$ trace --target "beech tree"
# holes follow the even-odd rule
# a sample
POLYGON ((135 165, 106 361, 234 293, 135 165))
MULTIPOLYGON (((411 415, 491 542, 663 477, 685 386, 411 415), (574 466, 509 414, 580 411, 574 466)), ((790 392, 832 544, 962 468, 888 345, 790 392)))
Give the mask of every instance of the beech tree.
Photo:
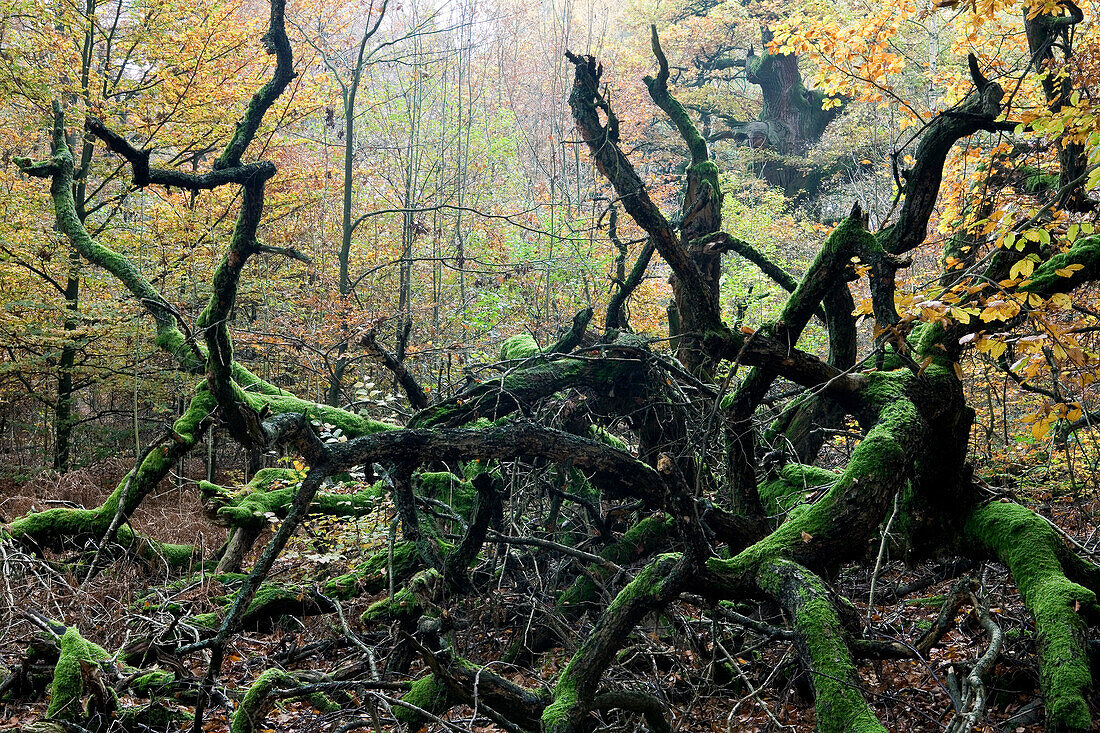
POLYGON ((800 56, 774 45, 774 29, 787 13, 797 13, 797 6, 781 11, 766 2, 725 3, 715 0, 678 2, 662 12, 668 19, 663 33, 681 39, 670 47, 685 55, 670 67, 670 79, 681 91, 681 103, 699 119, 698 132, 711 145, 728 140, 752 150, 749 155, 754 175, 780 189, 795 203, 810 203, 820 194, 823 182, 853 164, 837 159, 811 161, 808 154, 844 107, 846 98, 816 89, 804 77, 800 56), (759 96, 748 103, 742 95, 759 96))
MULTIPOLYGON (((1089 638, 1099 619, 1100 567, 1080 555, 1047 520, 977 477, 966 455, 973 416, 960 380, 959 360, 991 335, 1022 327, 1027 308, 1054 301, 1100 278, 1100 237, 1080 236, 1062 250, 1048 238, 974 257, 945 284, 934 318, 917 321, 898 311, 897 278, 926 239, 948 155, 956 143, 980 132, 1017 129, 1003 118, 1006 91, 970 56, 970 93, 926 124, 901 185, 899 209, 884 228, 872 233, 859 203, 834 229, 799 280, 722 230, 720 176, 705 141, 669 86, 669 66, 655 28, 650 39, 658 71, 644 82, 653 101, 675 126, 689 156, 683 207, 673 225, 631 163, 598 59, 566 52, 573 80, 569 103, 580 137, 616 200, 649 240, 629 272, 623 267, 601 325, 584 309, 556 342, 542 346, 524 334, 505 341, 497 371, 475 373, 455 395, 430 401, 402 425, 374 421, 350 410, 300 398, 257 376, 235 360, 229 316, 251 259, 296 254, 261 241, 266 186, 279 172, 272 161, 247 159, 261 123, 294 78, 292 49, 284 29, 284 0, 273 0, 264 45, 275 61, 269 80, 253 94, 234 133, 208 171, 190 172, 166 166, 103 120, 89 120, 87 132, 130 167, 135 187, 161 186, 193 191, 235 186, 241 202, 201 316, 189 323, 130 261, 89 235, 74 204, 75 169, 63 102, 54 103, 51 157, 16 161, 26 174, 49 182, 58 227, 89 266, 102 268, 148 311, 160 345, 197 384, 185 411, 97 509, 56 508, 18 518, 3 529, 5 541, 38 550, 91 543, 70 566, 85 579, 125 551, 186 572, 205 560, 218 563, 210 579, 228 589, 220 612, 186 618, 199 637, 146 638, 114 655, 39 612, 30 614, 45 639, 33 653, 51 662, 49 716, 67 725, 106 731, 116 720, 136 731, 167 724, 161 697, 192 703, 196 733, 211 705, 225 705, 220 680, 229 643, 245 629, 267 629, 278 615, 338 614, 344 646, 362 652, 362 660, 319 679, 274 668, 265 671, 235 706, 233 731, 254 731, 274 697, 307 697, 320 709, 352 709, 360 727, 380 727, 384 711, 347 703, 347 690, 368 691, 414 730, 466 704, 504 730, 591 731, 599 715, 636 715, 653 731, 671 730, 663 694, 620 684, 621 652, 643 620, 680 604, 768 639, 791 640, 804 667, 820 731, 886 731, 859 680, 858 659, 921 659, 944 637, 961 607, 971 605, 989 641, 960 681, 951 730, 972 730, 990 702, 987 680, 1004 639, 979 585, 966 580, 945 600, 939 624, 906 643, 868 635, 829 581, 843 563, 869 563, 868 548, 885 522, 911 562, 952 556, 1006 565, 1034 622, 1048 731, 1092 730, 1089 638), (260 471, 242 492, 203 482, 207 511, 233 532, 213 558, 198 557, 199 548, 141 537, 126 523, 139 504, 215 423, 250 450, 293 452, 302 466, 260 471), (390 495, 401 529, 384 550, 318 585, 286 585, 268 578, 275 561, 310 513, 352 517, 369 511, 390 495), (504 608, 514 645, 505 660, 522 668, 550 647, 563 646, 571 655, 550 688, 536 688, 462 656, 458 640, 472 627, 470 601, 510 583, 528 586, 543 567, 535 549, 565 560, 556 567, 549 609, 504 608), (727 324, 718 299, 720 260, 743 256, 790 293, 776 319, 756 328, 727 324), (670 269, 675 299, 675 353, 664 352, 632 331, 623 305, 657 254, 670 269), (851 417, 861 440, 836 471, 813 465, 823 441, 815 427, 851 417), (830 353, 823 359, 799 346, 813 318, 827 327, 830 353), (737 603, 764 600, 783 609, 784 629, 739 611, 737 603), (866 275, 872 312, 862 337, 850 284, 866 275), (350 629, 340 604, 367 594, 380 596, 350 629), (247 574, 236 573, 272 518, 280 521, 247 574), (195 681, 178 660, 207 652, 204 678, 195 681), (790 402, 774 420, 767 406, 782 382, 790 402), (978 310, 980 318, 942 317, 944 301, 955 311, 978 310), (135 707, 118 696, 122 689, 155 701, 135 707), (335 490, 361 472, 380 480, 358 479, 354 493, 335 490), (172 671, 153 669, 154 653, 176 661, 172 671), (401 678, 415 658, 424 674, 410 683, 401 678), (576 631, 585 612, 596 618, 589 634, 576 631)), ((411 397, 428 400, 403 360, 371 344, 411 397)), ((43 685, 29 656, 2 690, 34 691, 43 685)))

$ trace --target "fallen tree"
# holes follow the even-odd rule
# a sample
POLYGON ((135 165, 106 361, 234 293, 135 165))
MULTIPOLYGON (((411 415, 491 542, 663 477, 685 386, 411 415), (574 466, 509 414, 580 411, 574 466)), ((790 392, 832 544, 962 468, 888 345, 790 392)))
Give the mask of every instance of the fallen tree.
MULTIPOLYGON (((203 377, 186 412, 97 510, 56 509, 19 518, 3 529, 5 541, 37 550, 90 541, 99 549, 74 559, 79 576, 107 563, 102 549, 119 546, 164 559, 174 568, 213 562, 226 589, 216 612, 190 618, 200 638, 172 640, 174 657, 210 652, 203 680, 187 680, 196 732, 218 691, 228 645, 245 629, 265 628, 280 614, 338 614, 343 633, 337 644, 358 650, 370 663, 315 685, 276 667, 263 672, 238 703, 232 729, 254 731, 274 697, 311 697, 319 708, 334 708, 326 694, 360 690, 354 706, 372 726, 392 719, 417 727, 465 704, 504 729, 572 733, 592 729, 597 714, 642 716, 651 731, 668 730, 668 705, 660 693, 620 685, 612 672, 642 621, 687 601, 731 626, 794 643, 823 732, 887 730, 861 691, 858 658, 923 658, 947 628, 908 646, 865 637, 847 602, 827 582, 845 562, 862 562, 885 521, 913 561, 943 556, 983 557, 1007 565, 1033 618, 1048 731, 1092 730, 1088 636, 1099 619, 1100 568, 1073 552, 1043 518, 1024 506, 983 494, 966 459, 972 418, 955 367, 980 330, 1018 326, 1018 309, 995 324, 977 319, 912 324, 895 309, 896 274, 924 241, 948 154, 955 143, 975 133, 1014 127, 1001 121, 1003 90, 970 61, 974 91, 927 126, 905 180, 902 205, 889 226, 873 234, 859 205, 834 229, 801 279, 794 281, 747 245, 722 233, 719 173, 692 121, 668 87, 668 64, 653 33, 660 73, 646 82, 655 103, 671 118, 692 155, 679 227, 666 218, 623 151, 615 112, 601 88, 602 69, 594 58, 567 54, 575 76, 569 102, 581 136, 617 201, 649 238, 640 271, 656 251, 672 270, 677 325, 675 358, 630 332, 622 305, 639 278, 622 279, 601 334, 585 335, 592 312, 583 312, 560 342, 543 351, 523 337, 506 343, 498 377, 476 381, 419 411, 403 426, 373 422, 342 409, 303 400, 259 378, 235 361, 228 317, 248 260, 273 253, 258 241, 266 182, 278 173, 272 162, 243 162, 261 120, 293 77, 291 49, 283 27, 283 0, 273 0, 265 44, 277 61, 271 81, 256 92, 232 140, 206 174, 163 168, 102 121, 89 131, 132 167, 134 186, 239 187, 241 204, 234 231, 211 281, 210 303, 191 327, 125 257, 96 242, 72 211, 73 166, 62 104, 55 104, 52 157, 18 162, 27 174, 49 180, 59 228, 83 258, 113 275, 152 316, 161 346, 190 374, 203 377), (240 492, 204 483, 208 512, 234 530, 230 542, 214 558, 140 539, 126 524, 138 505, 215 420, 248 449, 294 452, 308 470, 260 473, 240 492), (502 625, 517 629, 509 659, 529 661, 560 645, 571 655, 549 690, 528 687, 458 655, 469 601, 511 583, 529 585, 546 565, 539 552, 558 558, 551 607, 508 615, 502 625), (402 534, 350 572, 317 585, 280 585, 268 577, 281 552, 311 513, 356 517, 390 496, 402 534), (723 319, 717 289, 721 258, 732 251, 748 257, 790 292, 778 318, 756 328, 731 328, 723 319), (807 437, 815 423, 834 425, 850 415, 858 424, 862 440, 836 473, 811 466, 821 442, 807 437), (859 277, 857 265, 868 272, 875 327, 873 351, 859 359, 849 282, 859 277), (520 535, 503 517, 529 511, 530 495, 513 490, 516 475, 543 486, 547 510, 520 535), (765 429, 765 402, 779 381, 799 391, 791 415, 765 429), (803 331, 815 317, 828 327, 830 354, 825 360, 799 347, 803 331), (332 491, 339 478, 375 464, 386 468, 386 479, 343 494, 332 491), (782 629, 729 605, 763 600, 784 610, 782 629), (352 630, 340 604, 361 595, 378 596, 352 630), (246 574, 225 574, 240 568, 272 517, 276 527, 246 574), (346 441, 324 441, 313 422, 339 425, 346 441), (591 633, 578 637, 575 623, 585 611, 595 614, 591 633), (423 674, 409 686, 404 678, 417 658, 423 674), (391 643, 385 665, 375 659, 382 637, 391 643), (788 439, 798 454, 773 450, 788 439), (545 633, 526 633, 536 616, 545 633)), ((121 680, 157 695, 176 694, 175 676, 111 666, 114 657, 79 634, 43 623, 57 649, 48 716, 100 731, 135 714, 117 696, 121 680)), ((1007 285, 1008 293, 1048 298, 1100 279, 1100 238, 1084 238, 1063 254, 1044 250, 1030 280, 1007 285)), ((946 614, 969 602, 988 623, 991 650, 974 666, 956 714, 960 730, 980 719, 988 700, 984 681, 1001 642, 979 593, 967 585, 946 614)), ((967 289, 966 276, 993 282, 1025 254, 1003 249, 959 276, 960 302, 981 305, 999 294, 967 289)), ((42 692, 43 680, 5 683, 4 694, 42 692)))

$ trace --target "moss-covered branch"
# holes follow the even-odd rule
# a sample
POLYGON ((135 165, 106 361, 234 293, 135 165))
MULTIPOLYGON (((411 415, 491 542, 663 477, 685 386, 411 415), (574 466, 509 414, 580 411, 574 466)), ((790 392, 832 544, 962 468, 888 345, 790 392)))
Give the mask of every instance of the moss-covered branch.
POLYGON ((592 632, 561 674, 552 694, 552 701, 542 713, 542 726, 546 733, 579 733, 583 728, 583 720, 592 706, 598 685, 604 672, 635 626, 646 614, 664 607, 679 594, 688 575, 688 567, 678 555, 664 555, 651 562, 622 590, 600 618, 592 632))
POLYGON ((965 539, 974 548, 1005 563, 1010 570, 1026 606, 1035 620, 1040 658, 1040 679, 1047 712, 1047 729, 1058 731, 1084 731, 1094 729, 1088 702, 1094 684, 1088 662, 1086 617, 1099 618, 1096 592, 1068 579, 1060 557, 1065 550, 1063 542, 1043 519, 1025 507, 1010 503, 995 502, 977 509, 970 514, 964 527, 965 539))
POLYGON ((1078 240, 1068 251, 1054 255, 1036 268, 1028 281, 1020 286, 1020 291, 1036 293, 1048 297, 1056 293, 1067 292, 1082 284, 1100 279, 1100 236, 1090 236, 1078 240))
MULTIPOLYGON (((268 669, 259 676, 246 692, 232 718, 230 733, 252 733, 264 727, 263 722, 276 700, 275 693, 281 690, 295 689, 302 686, 302 682, 291 674, 279 669, 268 669)), ((322 712, 333 712, 340 709, 338 705, 322 693, 312 693, 307 696, 311 703, 322 712)))
POLYGON ((242 119, 237 125, 234 135, 219 158, 213 164, 214 169, 227 169, 239 166, 243 155, 253 139, 266 113, 294 78, 296 74, 293 69, 293 53, 285 28, 285 0, 270 0, 269 26, 262 39, 265 49, 276 57, 276 65, 271 79, 255 92, 242 119))
POLYGON ((808 665, 811 683, 815 693, 816 725, 820 733, 885 733, 885 728, 870 709, 860 692, 859 676, 853 663, 837 613, 822 581, 806 569, 791 561, 776 558, 761 562, 756 577, 757 586, 778 600, 786 612, 796 632, 800 654, 808 665))
MULTIPOLYGON (((663 514, 644 518, 615 541, 602 549, 599 556, 619 566, 626 565, 648 556, 669 543, 674 529, 674 523, 671 517, 663 514)), ((580 610, 597 600, 600 590, 595 581, 609 579, 614 571, 605 565, 590 564, 585 571, 558 599, 557 606, 563 609, 570 608, 580 610)))
MULTIPOLYGON (((128 474, 100 506, 94 509, 57 508, 30 514, 14 521, 8 528, 9 535, 16 540, 41 546, 58 547, 66 541, 98 540, 105 535, 117 516, 126 522, 141 502, 171 470, 179 459, 202 439, 215 404, 209 393, 200 390, 182 416, 176 420, 169 435, 147 452, 139 466, 128 474)), ((162 556, 173 568, 185 567, 193 558, 195 549, 189 545, 172 545, 146 540, 125 524, 119 524, 114 539, 119 544, 133 548, 141 554, 162 556)))
MULTIPOLYGON (((272 518, 285 519, 302 475, 294 469, 267 468, 259 470, 241 491, 233 491, 206 481, 198 482, 203 494, 204 509, 213 520, 232 527, 265 527, 272 518)), ((386 492, 385 486, 379 481, 364 489, 350 494, 318 492, 310 505, 309 513, 341 517, 356 517, 366 515, 378 508, 386 492)))

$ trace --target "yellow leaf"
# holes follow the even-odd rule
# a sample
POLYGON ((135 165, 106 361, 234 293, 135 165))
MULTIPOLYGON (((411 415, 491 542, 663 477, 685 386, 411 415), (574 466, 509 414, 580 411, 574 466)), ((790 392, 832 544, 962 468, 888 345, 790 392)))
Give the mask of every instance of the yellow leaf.
POLYGON ((977 350, 982 353, 986 353, 994 358, 998 358, 1005 352, 1007 345, 1004 341, 987 338, 981 338, 977 345, 977 350))
POLYGON ((1036 264, 1029 258, 1025 258, 1016 262, 1011 268, 1009 274, 1010 278, 1025 278, 1030 277, 1036 264))
POLYGON ((1033 424, 1031 430, 1033 437, 1037 440, 1043 440, 1048 433, 1050 428, 1050 424, 1047 419, 1042 419, 1033 424))

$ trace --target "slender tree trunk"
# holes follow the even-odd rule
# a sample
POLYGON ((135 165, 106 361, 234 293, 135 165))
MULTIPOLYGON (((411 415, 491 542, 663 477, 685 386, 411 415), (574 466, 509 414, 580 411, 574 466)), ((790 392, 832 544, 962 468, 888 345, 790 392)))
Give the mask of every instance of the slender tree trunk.
POLYGON ((73 424, 74 386, 73 372, 78 346, 72 335, 78 325, 80 283, 79 282, 80 260, 78 252, 72 251, 69 256, 70 267, 65 289, 66 313, 64 324, 66 339, 59 358, 57 372, 57 397, 54 407, 54 444, 53 469, 60 472, 68 471, 71 466, 73 424))

